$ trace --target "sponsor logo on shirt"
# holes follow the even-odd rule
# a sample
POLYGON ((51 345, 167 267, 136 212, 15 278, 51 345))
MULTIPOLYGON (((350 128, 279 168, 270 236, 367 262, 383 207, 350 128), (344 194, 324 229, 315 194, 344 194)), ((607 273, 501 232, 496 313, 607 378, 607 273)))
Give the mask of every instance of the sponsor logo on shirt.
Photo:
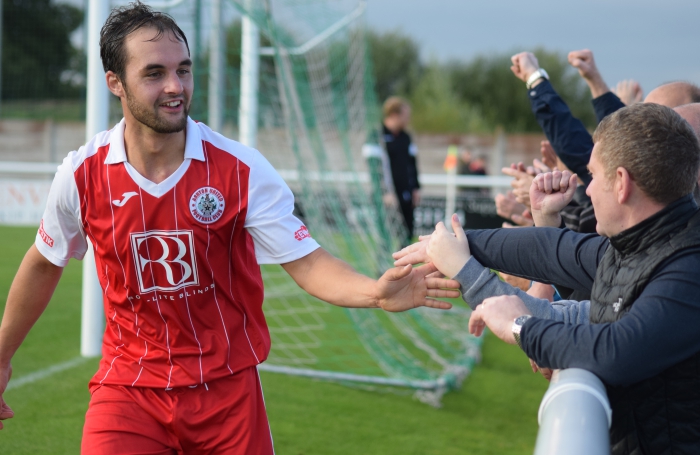
POLYGON ((302 225, 299 230, 296 231, 294 236, 296 240, 301 241, 306 238, 310 238, 311 236, 306 226, 302 225))
POLYGON ((215 222, 220 219, 225 208, 225 201, 222 193, 218 190, 212 187, 202 187, 194 192, 190 200, 190 210, 193 217, 198 221, 204 224, 210 224, 215 222))
POLYGON ((138 193, 134 192, 127 192, 122 195, 123 199, 121 201, 119 200, 113 200, 112 202, 115 206, 120 207, 124 206, 129 199, 133 197, 138 195, 138 193))
POLYGON ((131 234, 130 239, 140 293, 155 291, 174 291, 189 286, 195 286, 199 284, 194 245, 194 237, 193 232, 188 230, 166 231, 158 230, 131 234))
POLYGON ((38 232, 43 241, 50 247, 53 247, 54 243, 54 240, 45 232, 43 224, 43 220, 42 218, 40 225, 39 231, 38 232))

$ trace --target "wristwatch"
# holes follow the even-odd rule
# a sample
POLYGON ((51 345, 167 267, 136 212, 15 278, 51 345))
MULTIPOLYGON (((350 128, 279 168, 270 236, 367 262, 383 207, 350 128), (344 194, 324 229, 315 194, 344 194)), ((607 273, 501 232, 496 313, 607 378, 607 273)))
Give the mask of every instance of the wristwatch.
POLYGON ((528 90, 531 89, 533 84, 538 80, 542 78, 548 80, 549 80, 549 76, 548 73, 543 69, 541 68, 536 71, 530 75, 530 76, 526 82, 526 86, 528 90))
POLYGON ((532 317, 531 315, 522 315, 524 316, 517 317, 514 322, 512 326, 512 332, 514 336, 516 342, 518 346, 522 349, 522 345, 520 335, 522 327, 526 321, 532 317))

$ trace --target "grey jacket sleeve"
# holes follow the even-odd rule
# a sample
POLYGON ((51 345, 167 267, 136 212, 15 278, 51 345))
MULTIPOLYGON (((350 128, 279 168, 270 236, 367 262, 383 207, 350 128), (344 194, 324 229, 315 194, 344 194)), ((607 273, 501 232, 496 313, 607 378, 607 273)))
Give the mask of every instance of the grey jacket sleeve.
POLYGON ((522 300, 535 317, 572 324, 589 324, 589 317, 590 301, 581 302, 565 300, 551 303, 547 300, 534 297, 500 280, 498 276, 490 270, 482 266, 475 258, 471 257, 460 271, 454 278, 459 282, 463 294, 463 298, 469 305, 473 309, 487 298, 502 295, 516 295, 522 300))

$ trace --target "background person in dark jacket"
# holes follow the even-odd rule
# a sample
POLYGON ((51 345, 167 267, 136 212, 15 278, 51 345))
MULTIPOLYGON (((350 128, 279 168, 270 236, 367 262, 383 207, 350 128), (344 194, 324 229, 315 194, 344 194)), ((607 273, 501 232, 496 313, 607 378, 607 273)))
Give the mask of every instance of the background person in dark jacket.
POLYGON ((414 217, 414 209, 420 202, 420 185, 418 179, 417 156, 417 147, 412 142, 410 135, 405 131, 410 121, 411 115, 411 108, 406 101, 398 97, 391 97, 385 101, 383 108, 383 139, 389 161, 392 183, 407 230, 407 238, 404 244, 410 243, 413 237, 414 217))
POLYGON ((589 325, 533 317, 520 298, 512 295, 486 299, 474 311, 469 328, 478 335, 486 324, 502 340, 519 345, 538 365, 548 368, 584 368, 598 375, 605 383, 613 411, 611 441, 614 454, 700 454, 700 309, 698 271, 700 267, 700 212, 691 195, 697 183, 700 166, 700 144, 689 124, 670 108, 650 103, 625 107, 603 120, 594 134, 595 145, 589 166, 593 178, 587 190, 596 210, 598 236, 548 228, 473 231, 453 238, 440 224, 429 240, 402 250, 396 264, 432 261, 442 273, 455 277, 472 258, 487 267, 539 281, 561 283, 575 289, 591 290, 589 325))

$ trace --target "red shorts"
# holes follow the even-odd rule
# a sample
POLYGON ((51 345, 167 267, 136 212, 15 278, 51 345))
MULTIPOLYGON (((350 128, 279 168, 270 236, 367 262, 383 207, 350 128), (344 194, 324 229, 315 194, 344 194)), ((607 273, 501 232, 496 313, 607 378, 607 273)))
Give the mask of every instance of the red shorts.
POLYGON ((225 378, 194 387, 175 388, 170 390, 109 385, 103 385, 93 391, 84 427, 81 451, 82 455, 181 454, 221 454, 272 455, 274 451, 259 378, 256 367, 252 367, 225 378))

